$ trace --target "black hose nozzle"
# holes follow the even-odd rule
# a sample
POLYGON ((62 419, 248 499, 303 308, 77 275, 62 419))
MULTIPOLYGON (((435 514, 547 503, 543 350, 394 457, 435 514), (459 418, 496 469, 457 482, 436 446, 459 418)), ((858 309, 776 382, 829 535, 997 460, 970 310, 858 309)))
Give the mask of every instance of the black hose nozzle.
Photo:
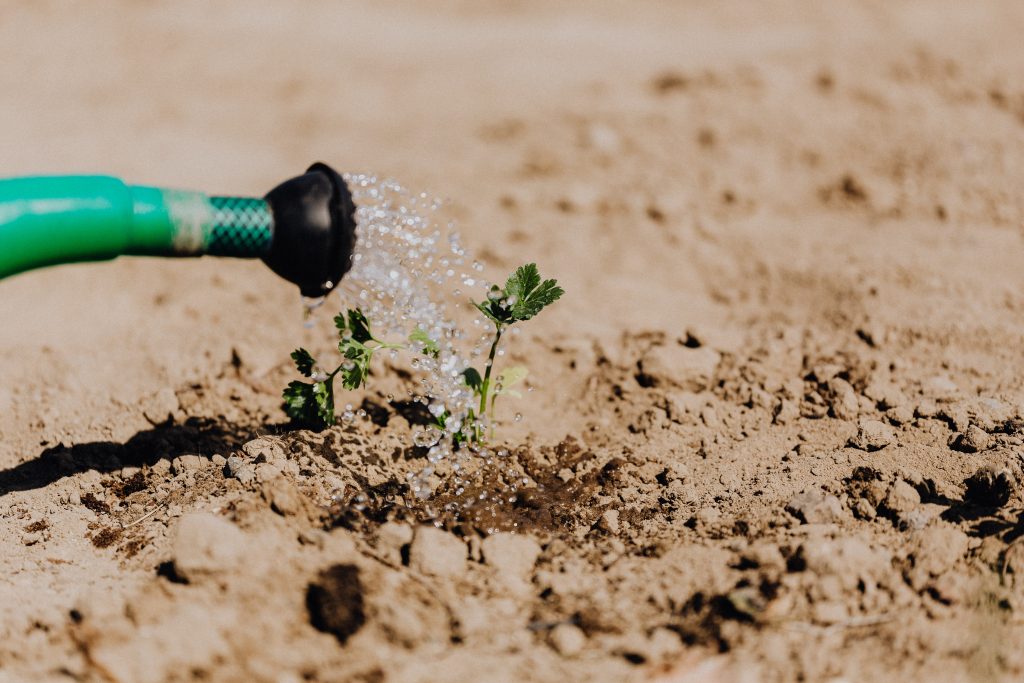
POLYGON ((263 260, 275 273, 299 286, 302 295, 311 298, 324 296, 332 290, 351 267, 355 240, 355 208, 351 193, 343 178, 329 166, 318 162, 309 167, 306 173, 281 183, 264 196, 273 214, 274 230, 271 246, 263 260))

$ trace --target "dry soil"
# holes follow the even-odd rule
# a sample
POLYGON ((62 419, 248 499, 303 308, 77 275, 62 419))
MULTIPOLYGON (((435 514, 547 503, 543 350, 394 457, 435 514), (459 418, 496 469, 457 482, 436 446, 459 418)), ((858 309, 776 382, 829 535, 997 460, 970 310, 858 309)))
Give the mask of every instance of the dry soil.
MULTIPOLYGON (((477 504, 433 528, 410 502, 404 476, 425 463, 410 437, 420 414, 389 398, 413 381, 380 365, 368 390, 349 399, 370 417, 318 433, 289 427, 278 405, 292 347, 329 348, 325 326, 303 329, 297 293, 256 262, 127 260, 30 272, 0 284, 0 681, 686 681, 1021 680, 1024 671, 1024 501, 1021 492, 1024 445, 1024 5, 1016 1, 514 2, 185 2, 63 3, 4 2, 0 27, 0 153, 3 174, 106 172, 140 182, 257 195, 319 158, 343 169, 375 171, 451 199, 450 211, 494 279, 528 259, 562 282, 569 294, 509 344, 509 358, 529 363, 534 391, 516 407, 526 418, 500 434, 511 455, 470 487, 477 504)), ((467 497, 442 486, 439 504, 467 497)))

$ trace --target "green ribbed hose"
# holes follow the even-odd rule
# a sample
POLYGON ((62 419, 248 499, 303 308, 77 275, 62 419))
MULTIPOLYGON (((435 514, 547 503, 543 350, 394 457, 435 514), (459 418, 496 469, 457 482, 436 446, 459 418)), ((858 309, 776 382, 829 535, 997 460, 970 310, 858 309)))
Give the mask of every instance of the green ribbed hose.
POLYGON ((268 202, 257 198, 208 196, 202 193, 145 186, 129 186, 117 178, 102 176, 58 176, 19 178, 0 181, 0 278, 47 265, 112 259, 120 255, 194 256, 205 254, 246 258, 263 257, 270 248, 273 236, 273 219, 268 202))

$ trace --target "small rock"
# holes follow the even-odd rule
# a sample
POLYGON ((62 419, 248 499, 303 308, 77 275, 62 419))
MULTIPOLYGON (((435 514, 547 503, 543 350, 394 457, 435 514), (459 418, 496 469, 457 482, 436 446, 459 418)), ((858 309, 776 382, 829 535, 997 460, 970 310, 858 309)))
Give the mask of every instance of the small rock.
POLYGON ((705 405, 700 412, 700 417, 703 423, 708 427, 714 429, 721 427, 721 420, 714 406, 710 405, 705 405))
POLYGON ((859 423, 857 435, 850 439, 849 445, 860 450, 871 451, 879 450, 895 442, 896 436, 892 427, 878 420, 863 420, 859 423))
POLYGON ((932 399, 923 399, 917 406, 915 410, 915 415, 922 418, 931 418, 936 416, 939 412, 939 408, 936 402, 932 399))
POLYGON ((969 413, 963 405, 956 404, 942 406, 936 414, 937 418, 942 419, 949 423, 955 431, 962 432, 966 432, 972 424, 969 413))
POLYGON ((619 519, 619 510, 610 509, 603 512, 598 523, 600 528, 612 534, 617 534, 620 526, 619 519))
POLYGON ((861 498, 856 500, 852 507, 852 511, 857 518, 867 521, 875 520, 877 512, 874 506, 865 498, 861 498))
POLYGON ((901 478, 891 486, 882 504, 883 511, 898 524, 905 525, 909 523, 911 514, 917 509, 921 502, 919 493, 901 478))
POLYGON ((142 411, 145 418, 153 425, 159 425, 167 423, 173 418, 173 414, 179 410, 180 405, 177 397, 173 390, 166 388, 161 389, 143 401, 142 406, 142 411))
POLYGON ((983 430, 976 425, 972 425, 964 432, 953 436, 950 441, 950 447, 956 450, 969 453, 975 453, 987 449, 991 441, 991 437, 983 430))
POLYGON ((458 577, 464 574, 466 570, 467 547, 463 541, 446 531, 430 526, 421 526, 416 529, 415 535, 410 547, 409 563, 412 568, 426 574, 447 577, 458 577))
POLYGON ((282 475, 282 469, 276 464, 266 463, 260 463, 255 466, 255 472, 256 480, 261 483, 269 482, 282 475))
POLYGON ((948 605, 961 604, 970 594, 970 582, 967 576, 954 572, 947 572, 928 582, 926 588, 936 599, 948 605))
POLYGON ((570 624, 559 624, 552 629, 549 635, 549 642, 555 651, 566 657, 573 657, 577 655, 582 651, 586 644, 587 638, 584 632, 577 626, 570 624))
POLYGON ((150 472, 157 477, 165 477, 169 475, 171 470, 171 463, 167 460, 162 458, 153 463, 153 464, 150 468, 150 472))
POLYGON ((1015 482, 1010 472, 1004 469, 999 469, 991 465, 987 465, 980 468, 964 482, 965 486, 964 502, 970 505, 986 507, 1001 507, 1007 503, 1015 490, 1015 482))
POLYGON ((245 547, 244 535, 235 525, 220 517, 209 513, 190 513, 182 516, 178 522, 172 547, 173 562, 175 571, 179 576, 188 581, 193 581, 209 575, 214 575, 235 567, 240 563, 245 547))
POLYGON ((864 390, 864 394, 878 405, 881 409, 886 410, 905 405, 907 401, 906 397, 896 385, 888 381, 873 381, 864 390))
POLYGON ((487 537, 482 541, 481 550, 485 563, 493 567, 500 572, 523 578, 528 578, 541 552, 541 548, 537 541, 532 537, 520 534, 498 533, 487 537))
POLYGON ((708 388, 721 358, 719 353, 707 347, 691 348, 677 344, 652 347, 640 360, 640 369, 642 377, 653 385, 675 386, 691 392, 698 392, 708 388))
POLYGON ((226 470, 228 475, 236 479, 241 483, 246 486, 250 485, 256 478, 255 468, 238 456, 231 456, 227 459, 226 466, 226 470))
POLYGON ((782 399, 776 407, 773 416, 773 423, 782 425, 787 424, 795 420, 801 416, 801 412, 799 404, 794 400, 786 399, 782 399))
POLYGON ((402 548, 413 541, 413 529, 409 525, 391 521, 385 523, 378 528, 376 536, 376 548, 389 561, 393 564, 401 564, 401 559, 402 548))
POLYGON ((296 486, 285 477, 281 476, 264 483, 262 487, 262 496, 275 512, 286 517, 295 516, 305 511, 306 499, 296 486))
POLYGON ((175 475, 179 475, 185 472, 198 470, 202 467, 203 459, 200 455, 187 454, 176 457, 171 463, 171 469, 175 475))
POLYGON ((223 468, 226 464, 227 460, 222 455, 218 454, 214 454, 210 459, 213 465, 223 468))
POLYGON ((900 426, 911 423, 914 418, 914 413, 909 407, 904 405, 905 406, 898 406, 887 410, 885 416, 892 424, 900 426))
POLYGON ((679 423, 684 422, 688 416, 698 416, 706 401, 706 397, 693 392, 678 390, 671 390, 666 393, 666 410, 670 420, 679 423))
POLYGON ((242 447, 243 452, 251 458, 254 462, 259 463, 266 462, 271 463, 286 457, 283 447, 277 440, 266 437, 261 437, 245 443, 242 447))
POLYGON ((859 413, 859 401, 856 393, 853 388, 849 383, 841 378, 835 377, 829 381, 828 386, 832 395, 831 408, 833 413, 836 418, 844 420, 853 420, 857 418, 859 413))
POLYGON ((34 545, 42 540, 42 536, 41 532, 32 532, 28 533, 24 533, 22 536, 22 541, 25 546, 30 546, 34 545))
POLYGON ((944 525, 929 527, 917 533, 915 537, 915 547, 913 554, 915 571, 920 571, 932 576, 938 576, 953 567, 968 552, 969 540, 966 534, 958 529, 944 525))
POLYGON ((807 524, 824 524, 838 521, 842 515, 842 505, 836 496, 818 491, 806 491, 793 497, 785 507, 788 512, 807 524))

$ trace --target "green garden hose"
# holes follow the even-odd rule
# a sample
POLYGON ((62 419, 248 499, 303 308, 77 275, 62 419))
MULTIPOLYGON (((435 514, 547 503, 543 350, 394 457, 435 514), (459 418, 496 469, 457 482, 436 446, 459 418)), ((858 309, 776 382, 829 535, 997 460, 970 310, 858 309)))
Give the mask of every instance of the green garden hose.
POLYGON ((0 180, 0 278, 43 266, 110 259, 123 255, 167 256, 172 257, 204 255, 262 259, 276 272, 299 286, 305 296, 320 296, 330 291, 349 268, 355 236, 354 208, 343 178, 324 164, 315 164, 304 174, 283 183, 262 198, 211 196, 202 193, 125 184, 121 179, 105 176, 73 176, 33 177, 0 180))

